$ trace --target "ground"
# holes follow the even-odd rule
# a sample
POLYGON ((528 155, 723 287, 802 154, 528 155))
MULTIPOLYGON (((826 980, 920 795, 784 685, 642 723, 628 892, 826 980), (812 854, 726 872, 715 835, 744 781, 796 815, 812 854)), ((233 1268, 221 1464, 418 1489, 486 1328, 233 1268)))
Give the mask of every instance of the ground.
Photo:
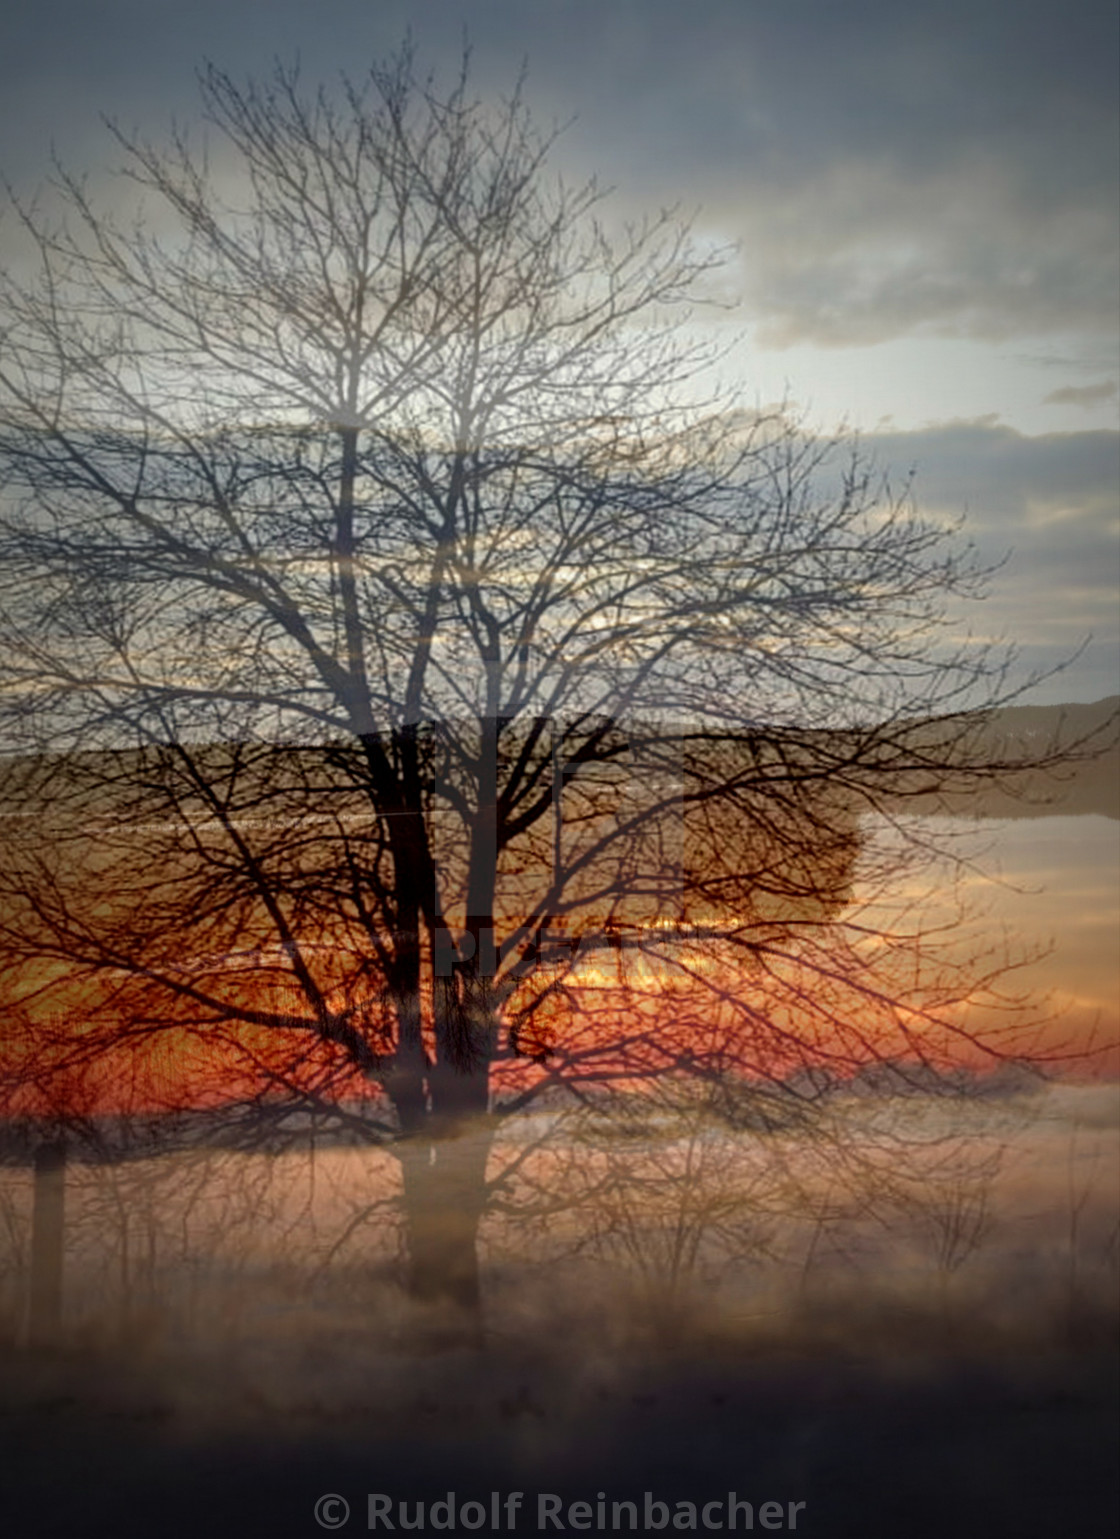
POLYGON ((796 1532, 828 1539, 1020 1539, 1113 1534, 1117 1510, 1117 1354, 1112 1320, 1097 1312, 1066 1324, 1066 1341, 995 1340, 965 1320, 870 1312, 791 1339, 700 1340, 609 1357, 523 1342, 493 1343, 481 1352, 408 1353, 368 1338, 297 1343, 228 1361, 83 1352, 5 1353, 0 1404, 7 1453, 3 1510, 12 1539, 269 1536, 274 1539, 322 1533, 315 1502, 332 1492, 351 1508, 341 1532, 366 1532, 367 1493, 387 1495, 399 1531, 398 1502, 425 1502, 428 1533, 436 1531, 431 1505, 454 1491, 458 1503, 526 1492, 514 1531, 536 1533, 540 1493, 559 1495, 565 1529, 571 1501, 583 1500, 594 1532, 599 1492, 610 1527, 612 1501, 642 1501, 646 1491, 687 1522, 690 1500, 701 1532, 703 1504, 735 1492, 754 1503, 759 1532, 763 1502, 806 1503, 796 1514, 796 1532))

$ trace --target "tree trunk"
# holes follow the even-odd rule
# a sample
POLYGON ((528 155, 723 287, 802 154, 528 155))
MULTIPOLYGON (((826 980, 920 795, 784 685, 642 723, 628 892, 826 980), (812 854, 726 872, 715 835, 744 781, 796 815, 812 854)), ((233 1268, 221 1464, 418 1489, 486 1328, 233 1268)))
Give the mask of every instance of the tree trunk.
MULTIPOLYGON (((418 940, 420 914, 424 914, 429 930, 431 1003, 436 1051, 429 1058, 422 1039, 419 953, 402 970, 402 987, 415 988, 415 1020, 397 1003, 400 1036, 395 1073, 383 1080, 394 1101, 405 1137, 396 1148, 402 1171, 408 1264, 408 1291, 415 1302, 432 1308, 428 1329, 434 1340, 459 1343, 481 1341, 482 1319, 477 1236, 486 1201, 486 1168, 494 1131, 489 1112, 489 1069, 498 1037, 492 988, 496 963, 493 914, 496 873, 496 791, 498 720, 493 715, 481 718, 477 815, 472 819, 464 944, 454 943, 442 920, 438 864, 420 808, 420 778, 414 729, 403 730, 398 751, 413 793, 414 818, 396 820, 394 853, 399 916, 406 916, 418 940)), ((397 931, 397 959, 403 963, 402 935, 397 931)))
POLYGON ((403 1141, 396 1149, 402 1169, 408 1262, 408 1290, 415 1302, 441 1307, 446 1315, 437 1328, 447 1329, 457 1339, 480 1340, 482 1331, 480 1275, 477 1248, 478 1230, 486 1202, 486 1168, 494 1130, 485 1122, 476 1122, 447 1137, 421 1136, 403 1141))
POLYGON ((63 1293, 64 1215, 66 1157, 65 1143, 60 1139, 39 1146, 35 1153, 27 1334, 28 1343, 33 1346, 50 1345, 57 1341, 61 1330, 63 1293))

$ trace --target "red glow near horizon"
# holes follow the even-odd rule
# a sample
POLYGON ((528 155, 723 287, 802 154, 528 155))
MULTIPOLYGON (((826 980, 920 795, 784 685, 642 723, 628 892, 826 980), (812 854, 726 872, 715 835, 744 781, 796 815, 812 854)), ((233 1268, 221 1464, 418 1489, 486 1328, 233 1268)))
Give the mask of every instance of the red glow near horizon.
MULTIPOLYGON (((888 996, 860 1005, 865 979, 826 978, 819 956, 799 977, 796 962, 751 974, 735 956, 687 956, 691 974, 675 965, 624 976, 610 957, 576 968, 560 991, 546 999, 521 1032, 519 1057, 502 1056, 490 1068, 494 1094, 520 1093, 543 1080, 606 1082, 637 1089, 664 1073, 686 1073, 697 1066, 775 1083, 806 1068, 825 1068, 842 1080, 882 1060, 984 1072, 1008 1057, 1051 1058, 1048 1069, 1065 1077, 1103 1079, 1120 1075, 1117 1032, 1102 1040, 1099 1021, 1007 1015, 967 999, 931 1009, 927 1018, 892 1006, 888 996)), ((72 981, 26 1012, 24 1031, 8 1031, 0 1055, 0 1083, 6 1085, 4 1116, 35 1119, 145 1115, 205 1110, 283 1097, 309 1097, 322 1103, 384 1100, 381 1088, 350 1063, 342 1049, 309 1033, 234 1020, 191 1023, 174 1019, 131 1025, 72 981)), ((276 972, 261 976, 246 967, 238 974, 236 996, 243 1006, 276 998, 276 972)))

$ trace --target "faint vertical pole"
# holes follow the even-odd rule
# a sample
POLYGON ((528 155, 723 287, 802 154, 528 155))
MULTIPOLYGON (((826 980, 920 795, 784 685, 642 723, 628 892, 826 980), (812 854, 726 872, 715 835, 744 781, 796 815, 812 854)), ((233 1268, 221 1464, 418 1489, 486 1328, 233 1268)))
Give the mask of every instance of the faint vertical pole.
POLYGON ((688 756, 679 725, 672 732, 665 754, 665 786, 666 808, 662 882, 662 916, 666 919, 681 921, 686 917, 685 897, 687 860, 686 803, 688 756))
POLYGON ((468 876, 468 932, 474 937, 476 965, 480 977, 491 977, 496 967, 493 952, 494 912, 497 865, 497 810, 499 741, 505 720, 497 714, 486 714, 478 719, 477 733, 478 771, 476 808, 471 830, 470 868, 468 876))
POLYGON ((554 848, 553 853, 553 884, 558 903, 562 889, 563 872, 562 867, 562 838, 563 816, 562 807, 564 770, 561 742, 556 717, 551 717, 551 732, 554 848))
POLYGON ((31 1346, 50 1345, 58 1340, 62 1321, 66 1148, 63 1139, 59 1138, 40 1145, 35 1152, 33 1172, 33 1203, 27 1327, 27 1341, 31 1346))

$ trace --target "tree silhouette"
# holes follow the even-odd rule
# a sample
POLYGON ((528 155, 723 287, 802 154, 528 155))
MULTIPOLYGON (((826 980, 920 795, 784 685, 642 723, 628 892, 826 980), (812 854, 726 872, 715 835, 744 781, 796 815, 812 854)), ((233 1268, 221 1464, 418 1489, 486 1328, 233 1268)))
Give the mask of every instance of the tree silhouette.
POLYGON ((953 1013, 972 981, 928 987, 907 945, 834 924, 851 897, 863 813, 994 768, 971 751, 979 710, 1000 700, 999 658, 951 635, 945 605, 982 585, 974 559, 842 441, 820 442, 780 411, 754 413, 706 386, 714 359, 689 322, 719 261, 669 214, 616 231, 600 188, 556 178, 519 92, 496 108, 471 96, 467 70, 442 94, 405 51, 334 91, 307 91, 294 68, 242 85, 212 67, 200 79, 208 146, 181 132, 160 148, 112 127, 137 215, 116 214, 61 169, 47 214, 15 206, 38 260, 34 277, 5 279, 0 361, 4 692, 9 820, 3 935, 10 987, 35 1018, 36 1083, 77 1064, 96 1065, 109 1105, 170 1110, 232 1103, 277 1135, 313 1107, 393 1147, 402 1161, 415 1292, 477 1303, 475 1246, 493 1118, 563 1086, 574 1095, 657 1075, 747 1076, 773 1096, 798 1072, 902 1057, 935 1068, 985 1046, 953 1013))

